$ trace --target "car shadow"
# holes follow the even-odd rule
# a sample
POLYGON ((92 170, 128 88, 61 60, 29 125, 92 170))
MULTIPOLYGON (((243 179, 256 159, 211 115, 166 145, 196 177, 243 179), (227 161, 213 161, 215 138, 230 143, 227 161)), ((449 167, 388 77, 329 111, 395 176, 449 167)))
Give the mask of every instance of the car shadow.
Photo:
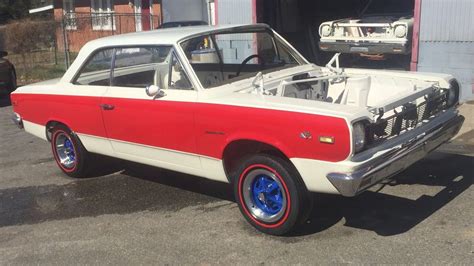
MULTIPOLYGON (((79 179, 64 185, 51 185, 0 189, 0 227, 24 224, 34 224, 50 220, 61 220, 79 217, 92 217, 105 214, 124 214, 151 211, 163 213, 178 211, 189 206, 201 206, 210 202, 226 201, 235 202, 231 185, 184 174, 112 159, 108 168, 108 175, 97 178, 79 179), (120 169, 124 169, 118 174, 110 174, 120 169)), ((399 196, 397 191, 389 195, 383 191, 378 193, 369 191, 353 198, 346 198, 335 195, 314 194, 315 206, 307 222, 299 227, 288 237, 297 237, 315 234, 325 230, 344 220, 347 227, 369 230, 383 236, 397 235, 408 231, 430 216, 465 191, 473 184, 474 176, 473 166, 474 157, 444 154, 442 159, 421 161, 400 174, 388 186, 409 186, 403 190, 413 190, 412 197, 418 185, 435 186, 441 190, 433 196, 421 193, 415 200, 399 196)))
MULTIPOLYGON (((417 185, 434 186, 443 188, 433 196, 421 194, 415 200, 382 192, 368 191, 354 198, 346 198, 341 196, 313 193, 315 205, 307 222, 296 229, 290 236, 301 236, 314 234, 328 229, 343 219, 346 220, 344 226, 372 231, 382 236, 388 236, 400 234, 408 231, 417 225, 447 204, 471 186, 474 180, 474 171, 472 167, 474 163, 474 157, 446 154, 441 154, 442 158, 433 159, 426 159, 417 163, 398 175, 387 184, 387 186, 417 185)), ((126 170, 124 174, 138 178, 194 192, 229 201, 234 201, 232 186, 225 184, 187 175, 149 167, 136 165, 132 170, 126 170)))
POLYGON ((128 167, 130 163, 110 158, 99 158, 103 169, 90 177, 94 177, 99 174, 104 174, 96 178, 82 178, 76 179, 68 178, 72 181, 62 185, 49 185, 5 188, 0 190, 0 227, 41 223, 47 221, 68 219, 82 217, 93 217, 106 214, 128 214, 149 211, 165 214, 175 212, 190 206, 201 206, 208 203, 224 200, 232 201, 232 193, 226 190, 229 186, 221 183, 204 180, 194 177, 150 167, 144 166, 128 167))
POLYGON ((387 186, 415 185, 415 186, 406 188, 415 190, 416 185, 435 186, 442 189, 434 195, 421 194, 415 199, 408 198, 381 192, 368 191, 354 198, 349 198, 333 195, 324 195, 314 194, 315 205, 308 222, 295 231, 291 236, 299 236, 312 234, 326 230, 343 219, 345 220, 344 226, 372 231, 382 236, 390 236, 400 234, 408 231, 429 217, 469 188, 474 182, 474 171, 472 167, 474 163, 474 157, 455 155, 443 154, 441 159, 420 161, 395 177, 387 186))
POLYGON ((158 183, 164 185, 177 188, 188 191, 213 197, 222 200, 231 201, 235 202, 233 193, 233 189, 231 185, 224 183, 210 180, 194 176, 172 171, 162 169, 144 165, 135 163, 127 162, 125 170, 122 174, 132 177, 158 183))

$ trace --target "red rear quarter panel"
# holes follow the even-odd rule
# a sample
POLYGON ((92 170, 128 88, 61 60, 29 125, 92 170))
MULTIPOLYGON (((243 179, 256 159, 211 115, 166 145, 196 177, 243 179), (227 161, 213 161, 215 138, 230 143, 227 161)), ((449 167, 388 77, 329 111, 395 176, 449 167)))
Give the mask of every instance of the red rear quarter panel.
POLYGON ((16 93, 11 95, 13 110, 21 116, 23 120, 45 126, 48 122, 53 120, 63 123, 73 130, 85 134, 104 137, 106 136, 102 118, 99 107, 100 103, 100 97, 77 96, 59 95, 35 94, 16 93))

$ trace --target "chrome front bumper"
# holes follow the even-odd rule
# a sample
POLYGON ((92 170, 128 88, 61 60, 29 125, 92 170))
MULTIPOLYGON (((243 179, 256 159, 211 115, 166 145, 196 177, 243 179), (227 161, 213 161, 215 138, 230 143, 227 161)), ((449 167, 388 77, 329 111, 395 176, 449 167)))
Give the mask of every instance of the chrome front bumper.
POLYGON ((327 174, 327 178, 331 182, 341 195, 349 197, 356 196, 374 185, 404 170, 409 166, 423 158, 429 153, 444 143, 448 141, 458 133, 464 121, 464 117, 457 114, 456 116, 424 133, 404 143, 397 148, 381 156, 368 161, 359 166, 350 173, 331 173, 327 174))
POLYGON ((15 113, 16 114, 13 114, 11 119, 14 124, 21 129, 23 129, 23 123, 22 119, 19 115, 15 113))
POLYGON ((404 43, 386 43, 366 42, 362 42, 340 41, 334 42, 320 41, 319 47, 322 51, 333 52, 350 53, 361 54, 408 54, 412 51, 410 49, 411 47, 408 42, 404 43))

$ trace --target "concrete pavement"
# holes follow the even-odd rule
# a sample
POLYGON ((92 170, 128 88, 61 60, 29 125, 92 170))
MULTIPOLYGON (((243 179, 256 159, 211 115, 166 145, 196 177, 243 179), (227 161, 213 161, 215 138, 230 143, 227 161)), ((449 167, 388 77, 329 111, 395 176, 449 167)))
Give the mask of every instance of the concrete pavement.
MULTIPOLYGON (((395 181, 383 187, 379 186, 355 198, 315 194, 315 208, 309 221, 291 236, 275 237, 261 234, 246 223, 233 200, 232 190, 230 186, 168 171, 114 161, 104 176, 87 179, 72 179, 64 176, 53 161, 49 144, 14 127, 10 121, 11 108, 7 101, 0 101, 0 264, 230 264, 300 264, 368 263, 471 264, 474 260, 474 187, 474 157, 450 153, 436 153, 400 174, 395 181)), ((458 139, 471 141, 467 134, 472 134, 472 129, 463 131, 458 139)))

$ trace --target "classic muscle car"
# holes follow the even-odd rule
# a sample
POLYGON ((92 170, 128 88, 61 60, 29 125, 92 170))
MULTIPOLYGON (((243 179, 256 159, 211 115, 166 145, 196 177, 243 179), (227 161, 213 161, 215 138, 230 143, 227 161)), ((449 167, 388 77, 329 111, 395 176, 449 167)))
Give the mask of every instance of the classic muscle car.
POLYGON ((407 12, 403 10, 403 6, 398 0, 369 1, 365 8, 358 17, 341 19, 325 22, 320 25, 319 30, 320 39, 319 46, 321 50, 326 51, 346 53, 369 54, 369 55, 380 54, 407 54, 411 53, 411 45, 413 25, 414 20, 411 12, 407 12), (381 12, 387 9, 395 11, 389 15, 381 12))
POLYGON ((249 25, 201 26, 159 30, 108 37, 89 42, 82 49, 74 62, 62 78, 21 87, 11 95, 15 123, 30 133, 51 142, 52 152, 60 169, 71 177, 84 177, 92 167, 91 154, 105 155, 233 184, 236 200, 243 215, 251 225, 266 233, 278 235, 285 234, 305 220, 312 206, 310 192, 332 193, 352 197, 403 170, 454 136, 463 124, 463 117, 458 114, 459 83, 450 75, 381 71, 339 68, 337 54, 325 68, 311 64, 286 41, 265 24, 249 25))

